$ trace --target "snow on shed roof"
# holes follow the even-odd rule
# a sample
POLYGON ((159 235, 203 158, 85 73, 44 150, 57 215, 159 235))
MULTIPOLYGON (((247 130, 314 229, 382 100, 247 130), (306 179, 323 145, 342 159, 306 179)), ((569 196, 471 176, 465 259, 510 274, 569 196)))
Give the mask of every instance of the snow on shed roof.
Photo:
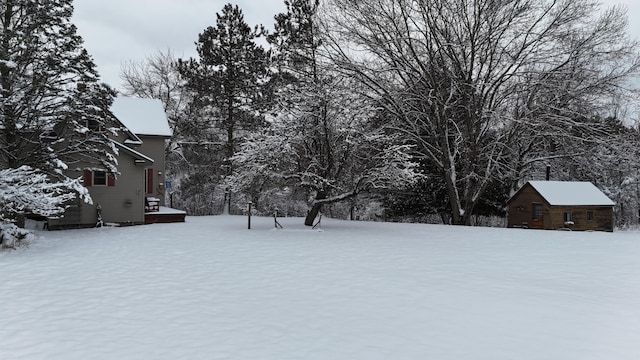
POLYGON ((602 206, 613 206, 616 204, 596 187, 596 186, 589 182, 575 182, 553 181, 529 181, 528 183, 551 205, 568 205, 587 206, 591 205, 602 206))
POLYGON ((111 108, 112 113, 132 132, 137 135, 145 135, 171 137, 172 134, 162 102, 157 99, 149 99, 119 96, 114 101, 111 108))

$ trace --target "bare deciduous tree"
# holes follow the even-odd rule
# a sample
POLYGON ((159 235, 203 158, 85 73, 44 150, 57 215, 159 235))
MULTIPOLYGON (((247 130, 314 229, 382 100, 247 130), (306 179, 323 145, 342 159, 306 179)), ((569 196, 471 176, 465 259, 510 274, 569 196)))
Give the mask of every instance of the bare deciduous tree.
POLYGON ((638 71, 639 63, 633 42, 626 37, 625 9, 617 7, 601 12, 597 1, 585 0, 375 0, 368 1, 330 0, 326 26, 332 30, 334 59, 344 70, 367 86, 369 96, 379 98, 398 121, 390 125, 419 147, 418 155, 431 160, 438 166, 447 189, 454 224, 468 224, 475 206, 493 177, 511 170, 512 146, 520 141, 520 136, 543 135, 550 132, 571 137, 573 129, 583 126, 581 121, 600 111, 603 98, 621 94, 627 79, 638 71))
POLYGON ((167 148, 168 154, 175 153, 178 148, 177 144, 183 140, 182 119, 189 116, 188 106, 191 95, 185 88, 185 81, 181 76, 177 67, 177 61, 170 49, 165 52, 159 51, 140 61, 129 61, 121 67, 121 78, 124 82, 124 94, 144 98, 161 99, 174 134, 172 141, 167 148))

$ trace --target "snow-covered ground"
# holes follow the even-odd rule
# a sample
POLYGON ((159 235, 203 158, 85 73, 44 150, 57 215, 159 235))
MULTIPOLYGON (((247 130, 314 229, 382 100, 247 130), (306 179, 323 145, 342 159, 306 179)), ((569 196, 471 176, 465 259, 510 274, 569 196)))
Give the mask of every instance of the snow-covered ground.
POLYGON ((640 232, 597 233, 523 230, 357 222, 323 219, 321 231, 305 229, 301 219, 280 219, 285 229, 273 230, 273 218, 252 218, 252 230, 247 230, 245 217, 222 216, 214 217, 187 217, 187 223, 45 232, 26 249, 0 253, 0 359, 279 359, 457 359, 638 359, 640 355, 640 232))

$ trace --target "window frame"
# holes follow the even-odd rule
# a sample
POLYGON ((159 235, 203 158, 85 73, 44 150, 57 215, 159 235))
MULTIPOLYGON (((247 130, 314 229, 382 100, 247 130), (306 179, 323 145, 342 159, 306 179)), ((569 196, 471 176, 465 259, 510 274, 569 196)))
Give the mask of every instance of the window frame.
POLYGON ((543 205, 540 203, 533 203, 532 206, 532 219, 535 220, 539 220, 539 221, 543 220, 544 212, 543 205))
POLYGON ((564 212, 563 213, 563 219, 564 223, 571 223, 573 222, 572 217, 572 212, 570 211, 566 211, 564 212))
POLYGON ((104 126, 103 123, 102 123, 97 120, 91 119, 87 119, 85 123, 87 130, 88 128, 88 133, 95 134, 101 134, 105 132, 104 126))
POLYGON ((92 172, 92 185, 95 186, 108 186, 108 176, 109 176, 107 172, 102 170, 95 170, 93 171, 92 172), (97 179, 101 180, 99 184, 97 181, 97 179), (96 176, 97 174, 101 174, 100 176, 96 176), (104 181, 104 183, 101 182, 104 181))

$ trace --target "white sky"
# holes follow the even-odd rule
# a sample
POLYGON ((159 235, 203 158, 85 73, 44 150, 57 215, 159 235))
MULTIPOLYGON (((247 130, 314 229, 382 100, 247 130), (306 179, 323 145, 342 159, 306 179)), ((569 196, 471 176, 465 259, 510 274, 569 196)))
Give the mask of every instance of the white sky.
POLYGON ((160 50, 171 49, 176 57, 185 58, 196 56, 196 42, 199 34, 206 28, 216 24, 216 13, 220 13, 226 3, 236 4, 242 9, 247 23, 252 27, 260 23, 268 28, 273 28, 273 16, 285 10, 284 0, 238 0, 234 1, 212 0, 74 0, 74 14, 73 21, 85 42, 85 47, 93 57, 103 81, 119 89, 121 81, 119 76, 121 65, 131 60, 140 61, 160 50))
MULTIPOLYGON (((161 50, 171 49, 176 56, 186 58, 196 56, 195 43, 199 34, 207 27, 215 25, 216 19, 215 15, 230 1, 220 0, 74 0, 75 12, 73 20, 78 28, 78 33, 85 39, 85 47, 93 57, 104 82, 119 89, 121 81, 119 76, 121 65, 131 60, 138 61, 161 50)), ((273 17, 285 9, 284 0, 237 0, 232 4, 237 4, 244 12, 246 22, 252 26, 261 24, 268 28, 273 28, 273 17)), ((636 0, 601 0, 607 6, 618 4, 626 5, 629 10, 630 35, 640 38, 640 3, 636 0)))

